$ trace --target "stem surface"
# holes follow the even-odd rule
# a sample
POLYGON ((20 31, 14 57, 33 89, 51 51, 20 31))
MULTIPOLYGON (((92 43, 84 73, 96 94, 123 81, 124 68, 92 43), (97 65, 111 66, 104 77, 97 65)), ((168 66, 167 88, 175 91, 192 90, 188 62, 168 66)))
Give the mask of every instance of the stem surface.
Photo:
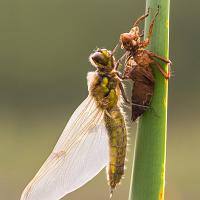
MULTIPOLYGON (((134 156, 134 163, 132 172, 131 185, 129 195, 129 200, 164 200, 165 172, 166 148, 167 119, 167 110, 168 88, 168 81, 164 79, 160 72, 153 66, 153 69, 155 77, 155 85, 154 94, 151 105, 151 109, 143 114, 145 115, 140 118, 136 137, 136 142, 134 156)), ((160 7, 160 11, 155 23, 153 30, 153 34, 151 39, 151 43, 148 48, 148 49, 157 54, 166 58, 168 58, 169 38, 169 8, 170 0, 146 0, 146 10, 150 7, 150 17, 146 18, 145 25, 145 37, 148 33, 149 25, 151 20, 153 16, 157 10, 158 4, 160 7)), ((167 65, 160 61, 160 63, 166 72, 168 69, 167 65)))

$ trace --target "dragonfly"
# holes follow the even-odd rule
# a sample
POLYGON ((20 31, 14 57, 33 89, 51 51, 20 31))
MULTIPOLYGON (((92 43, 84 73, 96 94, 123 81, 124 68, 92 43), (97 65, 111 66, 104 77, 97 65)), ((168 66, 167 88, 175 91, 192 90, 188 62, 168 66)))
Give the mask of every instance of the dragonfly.
POLYGON ((99 173, 103 168, 107 167, 107 178, 110 189, 110 196, 112 196, 113 191, 120 182, 121 179, 124 174, 124 166, 126 154, 127 140, 127 131, 125 118, 122 109, 122 100, 121 95, 123 92, 123 86, 116 70, 116 61, 112 51, 102 48, 94 51, 89 57, 90 62, 97 70, 93 72, 89 72, 87 76, 88 86, 88 96, 79 106, 72 115, 62 133, 52 152, 34 177, 26 187, 22 193, 21 200, 58 200, 68 194, 84 185, 99 173))
POLYGON ((127 58, 125 64, 124 74, 122 79, 130 79, 134 82, 132 90, 132 120, 135 121, 139 117, 149 108, 154 92, 155 79, 151 65, 154 64, 166 80, 170 78, 170 71, 166 72, 164 70, 160 64, 156 59, 168 64, 171 64, 171 61, 152 52, 145 48, 150 44, 151 37, 153 33, 153 28, 155 20, 159 13, 159 5, 158 9, 151 22, 149 27, 149 31, 146 38, 143 41, 141 38, 144 34, 140 30, 138 25, 147 17, 149 16, 149 8, 148 12, 137 19, 129 33, 122 33, 120 36, 120 41, 122 46, 126 51, 127 58))

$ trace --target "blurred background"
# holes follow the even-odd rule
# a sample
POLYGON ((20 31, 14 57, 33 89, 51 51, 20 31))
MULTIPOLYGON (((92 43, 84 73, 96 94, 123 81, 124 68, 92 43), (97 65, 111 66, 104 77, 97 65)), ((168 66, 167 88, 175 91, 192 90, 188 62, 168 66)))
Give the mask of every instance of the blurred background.
MULTIPOLYGON (((113 48, 117 42, 120 33, 128 31, 136 18, 144 13, 145 2, 137 0, 108 0, 95 1, 87 0, 82 1, 74 0, 1 0, 0 5, 0 65, 1 69, 0 80, 0 200, 15 200, 20 198, 21 192, 40 167, 51 151, 62 131, 71 114, 87 95, 86 75, 88 71, 95 70, 88 62, 88 57, 92 50, 99 47, 113 48)), ((199 62, 199 36, 200 32, 199 21, 199 9, 200 3, 193 0, 189 2, 179 0, 171 2, 170 42, 170 58, 173 62, 173 69, 175 76, 170 79, 169 100, 166 187, 166 200, 177 200, 200 199, 200 161, 199 157, 200 151, 200 105, 199 75, 200 71, 199 62)), ((89 183, 80 189, 70 194, 65 200, 90 199, 108 199, 109 193, 104 170, 89 183)), ((128 195, 135 132, 132 130, 131 145, 125 178, 115 192, 113 200, 127 199, 128 195)), ((133 124, 131 129, 135 130, 136 124, 133 124)))

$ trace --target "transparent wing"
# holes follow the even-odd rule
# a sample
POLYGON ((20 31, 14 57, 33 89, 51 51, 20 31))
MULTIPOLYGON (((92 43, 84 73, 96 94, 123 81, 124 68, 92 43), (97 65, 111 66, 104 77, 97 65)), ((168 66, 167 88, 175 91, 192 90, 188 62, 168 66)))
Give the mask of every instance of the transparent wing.
POLYGON ((108 163, 109 157, 107 132, 104 124, 103 115, 103 110, 98 109, 93 98, 89 96, 76 110, 67 124, 55 147, 49 157, 33 179, 27 186, 23 192, 20 200, 57 200, 80 187, 90 180, 102 170, 108 163))

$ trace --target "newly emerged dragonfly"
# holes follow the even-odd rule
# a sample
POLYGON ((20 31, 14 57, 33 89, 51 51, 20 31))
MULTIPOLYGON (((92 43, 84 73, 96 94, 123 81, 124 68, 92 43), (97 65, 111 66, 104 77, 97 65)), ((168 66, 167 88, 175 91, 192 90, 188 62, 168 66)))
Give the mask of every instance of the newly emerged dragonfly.
POLYGON ((147 37, 143 40, 140 38, 144 35, 140 31, 138 24, 142 21, 149 16, 149 9, 147 14, 143 15, 137 19, 132 28, 130 32, 121 34, 120 39, 123 48, 126 50, 127 58, 124 71, 124 75, 123 79, 130 79, 134 81, 132 92, 132 120, 134 121, 140 116, 149 108, 153 95, 154 91, 154 87, 155 81, 153 72, 150 64, 154 64, 165 78, 169 80, 170 74, 170 70, 167 74, 164 70, 160 64, 156 59, 160 60, 170 65, 170 60, 162 57, 144 48, 146 48, 150 43, 150 41, 153 31, 153 27, 157 16, 159 12, 159 6, 158 9, 150 24, 149 31, 147 37))
POLYGON ((112 51, 104 49, 98 49, 90 55, 89 59, 92 65, 96 67, 96 72, 89 72, 87 77, 88 81, 88 87, 89 95, 81 104, 72 115, 52 152, 48 158, 35 176, 27 186, 23 192, 20 200, 56 200, 60 199, 67 194, 77 189, 86 183, 99 173, 106 165, 107 169, 107 177, 110 188, 111 195, 116 186, 120 181, 124 173, 124 164, 126 155, 127 135, 125 120, 120 106, 121 102, 121 94, 122 86, 115 70, 115 66, 116 62, 112 51))

